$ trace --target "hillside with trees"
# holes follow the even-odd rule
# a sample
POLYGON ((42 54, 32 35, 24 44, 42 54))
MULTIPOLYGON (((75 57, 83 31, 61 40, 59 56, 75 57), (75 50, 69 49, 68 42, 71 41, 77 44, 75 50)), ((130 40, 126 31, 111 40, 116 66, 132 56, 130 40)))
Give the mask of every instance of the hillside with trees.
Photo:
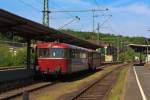
MULTIPOLYGON (((104 43, 108 44, 117 48, 119 48, 119 60, 124 61, 133 61, 135 56, 139 57, 140 55, 139 53, 135 52, 133 52, 135 51, 127 46, 129 44, 146 44, 144 38, 145 37, 131 37, 119 35, 110 34, 98 33, 100 34, 96 33, 88 32, 83 32, 68 30, 61 30, 61 31, 72 35, 82 39, 87 40, 94 43, 99 43, 97 42, 99 38, 100 44, 101 46, 103 42, 104 43)), ((141 56, 143 61, 145 60, 145 56, 143 53, 141 56)))
MULTIPOLYGON (((100 33, 100 34, 89 32, 83 32, 68 30, 59 30, 62 32, 66 32, 64 33, 70 34, 77 37, 81 39, 87 40, 94 43, 98 43, 97 42, 99 36, 99 40, 116 47, 116 49, 119 45, 120 50, 119 59, 122 61, 131 61, 133 60, 135 55, 139 56, 139 54, 134 52, 131 48, 125 49, 127 44, 133 43, 136 44, 145 44, 144 37, 133 37, 119 36, 112 34, 106 34, 100 33)), ((17 66, 26 64, 26 47, 18 48, 20 49, 15 49, 16 51, 15 55, 13 50, 12 52, 12 47, 9 43, 15 43, 13 42, 21 43, 25 43, 26 39, 24 39, 20 37, 14 36, 14 37, 10 35, 5 34, 0 34, 0 58, 0 66, 17 66), (2 41, 10 41, 5 43, 2 41)), ((143 58, 144 60, 144 57, 143 58)))
POLYGON ((84 32, 74 31, 67 29, 69 30, 60 30, 63 32, 70 34, 79 38, 91 41, 94 41, 98 39, 98 36, 101 41, 111 42, 115 41, 114 42, 118 40, 118 41, 123 42, 130 44, 130 43, 137 44, 145 44, 144 37, 131 37, 119 35, 110 34, 108 33, 109 34, 104 33, 106 34, 102 33, 97 34, 99 33, 88 32, 84 32))

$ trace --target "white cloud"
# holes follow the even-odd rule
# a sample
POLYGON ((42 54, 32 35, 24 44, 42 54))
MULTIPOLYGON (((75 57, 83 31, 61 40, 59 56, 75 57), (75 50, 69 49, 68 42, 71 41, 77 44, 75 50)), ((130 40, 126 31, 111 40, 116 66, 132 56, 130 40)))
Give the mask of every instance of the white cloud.
POLYGON ((124 7, 120 7, 112 8, 112 12, 119 13, 129 13, 127 14, 131 13, 136 14, 146 15, 150 15, 150 9, 148 5, 144 4, 140 4, 136 3, 137 4, 132 4, 124 7))

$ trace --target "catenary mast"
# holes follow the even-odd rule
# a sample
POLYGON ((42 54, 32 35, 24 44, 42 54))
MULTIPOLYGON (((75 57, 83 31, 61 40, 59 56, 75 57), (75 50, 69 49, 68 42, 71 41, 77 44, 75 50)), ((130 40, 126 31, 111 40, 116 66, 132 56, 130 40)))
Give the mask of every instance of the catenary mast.
POLYGON ((43 15, 43 25, 47 26, 48 28, 49 24, 49 0, 44 0, 44 4, 43 15))

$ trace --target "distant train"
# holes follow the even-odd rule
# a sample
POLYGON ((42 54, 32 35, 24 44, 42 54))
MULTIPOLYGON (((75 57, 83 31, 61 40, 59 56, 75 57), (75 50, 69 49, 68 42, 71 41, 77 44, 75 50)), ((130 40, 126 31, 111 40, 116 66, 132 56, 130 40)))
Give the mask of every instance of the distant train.
POLYGON ((37 69, 41 72, 39 73, 46 74, 69 74, 81 71, 88 70, 94 71, 97 68, 95 67, 100 67, 101 63, 104 62, 102 58, 103 58, 101 54, 102 53, 97 52, 93 50, 80 47, 64 43, 54 42, 41 43, 43 42, 39 43, 37 43, 37 62, 38 64, 37 69))

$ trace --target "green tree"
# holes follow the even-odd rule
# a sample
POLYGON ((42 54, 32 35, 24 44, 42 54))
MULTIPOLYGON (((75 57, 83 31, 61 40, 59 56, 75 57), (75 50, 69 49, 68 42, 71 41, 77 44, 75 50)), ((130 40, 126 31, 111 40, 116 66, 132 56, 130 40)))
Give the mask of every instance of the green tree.
POLYGON ((27 59, 26 54, 26 48, 16 49, 16 54, 14 53, 12 49, 9 49, 11 48, 7 45, 2 45, 1 43, 0 48, 0 53, 1 51, 0 56, 0 66, 3 67, 10 66, 14 66, 25 65, 26 63, 26 57, 27 59))
POLYGON ((26 48, 23 48, 16 50, 16 55, 14 55, 14 64, 12 65, 25 65, 26 64, 27 54, 26 56, 27 53, 26 48))
POLYGON ((126 52, 120 53, 119 58, 121 61, 134 61, 134 58, 136 54, 134 50, 130 48, 128 48, 128 50, 126 52))
POLYGON ((0 56, 0 66, 9 66, 13 65, 13 58, 12 54, 9 49, 9 48, 4 46, 0 46, 0 53, 1 51, 0 56))

